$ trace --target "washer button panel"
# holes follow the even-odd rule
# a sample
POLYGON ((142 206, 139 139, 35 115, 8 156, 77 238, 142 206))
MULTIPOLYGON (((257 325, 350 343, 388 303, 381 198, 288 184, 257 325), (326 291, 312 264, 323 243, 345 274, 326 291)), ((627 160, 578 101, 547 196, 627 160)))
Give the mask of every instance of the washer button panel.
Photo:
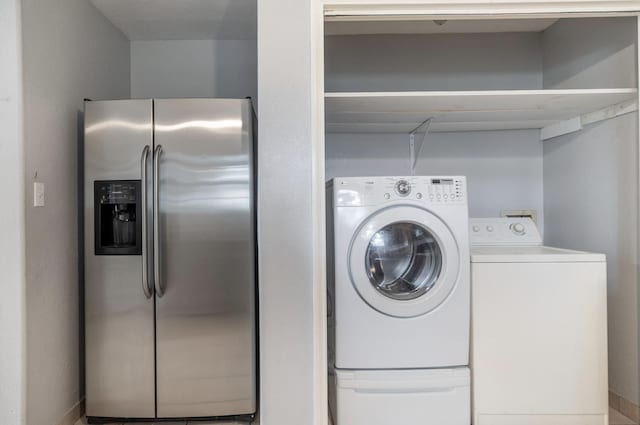
POLYGON ((382 193, 378 192, 378 199, 389 201, 397 200, 405 198, 423 202, 445 205, 454 205, 466 202, 465 182, 463 178, 447 177, 402 177, 398 178, 388 178, 388 182, 382 193))

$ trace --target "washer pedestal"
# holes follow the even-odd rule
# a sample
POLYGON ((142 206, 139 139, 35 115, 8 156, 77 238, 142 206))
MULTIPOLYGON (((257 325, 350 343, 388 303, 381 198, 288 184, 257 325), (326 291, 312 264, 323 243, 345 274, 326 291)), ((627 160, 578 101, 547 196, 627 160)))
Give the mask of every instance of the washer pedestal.
POLYGON ((330 387, 333 394, 330 395, 332 416, 335 424, 358 425, 428 424, 447 425, 469 425, 470 411, 470 370, 466 367, 447 369, 389 370, 335 370, 330 387))

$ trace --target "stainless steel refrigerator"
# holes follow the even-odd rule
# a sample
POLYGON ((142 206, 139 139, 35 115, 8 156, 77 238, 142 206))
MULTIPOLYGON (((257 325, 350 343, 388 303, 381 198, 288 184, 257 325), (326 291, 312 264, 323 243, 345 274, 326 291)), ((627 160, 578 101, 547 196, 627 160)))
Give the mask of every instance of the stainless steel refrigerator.
POLYGON ((255 232, 253 111, 249 100, 208 99, 85 101, 84 176, 86 409, 86 414, 93 422, 110 418, 127 419, 236 417, 250 419, 256 410, 255 232))

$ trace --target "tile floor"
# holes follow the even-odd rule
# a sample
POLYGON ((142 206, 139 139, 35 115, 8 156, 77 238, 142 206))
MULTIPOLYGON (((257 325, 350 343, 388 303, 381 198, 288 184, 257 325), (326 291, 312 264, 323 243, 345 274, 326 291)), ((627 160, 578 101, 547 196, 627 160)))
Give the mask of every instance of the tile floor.
MULTIPOLYGON (((635 425, 634 422, 617 411, 613 409, 610 409, 609 418, 609 425, 635 425)), ((218 422, 214 423, 204 422, 163 422, 158 425, 206 425, 210 424, 221 425, 240 425, 234 422, 224 423, 218 422)), ((85 418, 78 420, 75 425, 87 425, 85 418)), ((154 425, 149 423, 144 424, 147 425, 154 425)), ((120 424, 109 424, 112 425, 122 425, 120 424)))
POLYGON ((619 412, 613 409, 610 409, 609 416, 609 421, 610 425, 634 425, 634 422, 630 419, 623 415, 619 412))
MULTIPOLYGON (((246 423, 232 422, 218 422, 196 421, 191 421, 187 422, 181 421, 176 422, 164 422, 152 423, 150 422, 140 423, 140 425, 247 425, 246 423)), ((83 419, 78 420, 75 425, 87 425, 87 422, 85 418, 81 418, 83 419)), ((103 424, 106 425, 123 425, 119 423, 114 423, 112 424, 103 424)), ((130 423, 125 425, 131 425, 130 423)))

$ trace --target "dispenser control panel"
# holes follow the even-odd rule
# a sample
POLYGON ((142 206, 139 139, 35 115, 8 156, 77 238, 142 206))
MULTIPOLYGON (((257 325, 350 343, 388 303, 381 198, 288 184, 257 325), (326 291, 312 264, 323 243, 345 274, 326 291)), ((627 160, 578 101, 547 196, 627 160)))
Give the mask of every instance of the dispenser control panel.
POLYGON ((136 188, 137 184, 134 180, 129 182, 105 182, 99 185, 98 186, 100 201, 103 204, 114 204, 119 203, 132 204, 136 203, 136 188))

